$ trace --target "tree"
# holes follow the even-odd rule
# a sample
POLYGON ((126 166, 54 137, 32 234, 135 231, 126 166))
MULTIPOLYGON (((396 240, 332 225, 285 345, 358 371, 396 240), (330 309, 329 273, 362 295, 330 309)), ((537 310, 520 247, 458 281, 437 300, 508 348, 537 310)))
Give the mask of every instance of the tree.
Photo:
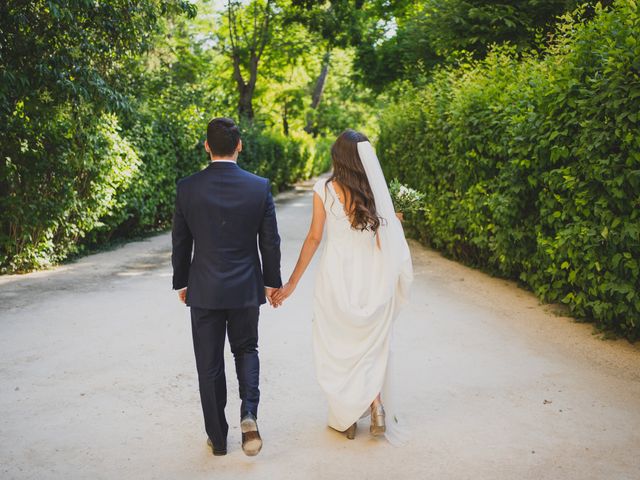
POLYGON ((306 117, 305 131, 314 135, 318 135, 317 111, 321 101, 327 80, 331 61, 332 51, 336 48, 345 48, 359 41, 362 18, 362 8, 365 0, 357 0, 353 2, 349 0, 292 0, 291 7, 288 12, 288 22, 296 22, 304 26, 312 33, 317 36, 323 47, 321 66, 311 91, 311 100, 310 109, 306 117))
POLYGON ((433 69, 437 65, 456 61, 458 51, 466 51, 476 58, 483 58, 494 44, 511 43, 521 51, 536 47, 552 31, 559 16, 575 8, 579 2, 575 0, 515 0, 510 2, 490 0, 423 0, 409 6, 403 5, 391 12, 387 26, 384 22, 371 23, 364 33, 363 41, 357 47, 357 55, 354 69, 360 82, 379 92, 383 91, 391 82, 402 79, 416 80, 433 69))
POLYGON ((123 95, 128 82, 123 73, 126 62, 149 48, 163 17, 175 14, 187 13, 192 17, 196 12, 194 6, 183 0, 146 0, 133 3, 126 0, 114 0, 107 2, 88 2, 81 0, 44 0, 28 1, 9 0, 0 4, 0 65, 2 69, 2 81, 0 93, 0 115, 11 115, 19 102, 31 113, 69 101, 85 100, 104 107, 116 109, 125 107, 123 95))
POLYGON ((155 0, 92 2, 81 0, 11 0, 0 3, 0 161, 0 268, 4 267, 9 256, 14 259, 13 268, 20 269, 22 265, 39 265, 54 257, 58 250, 81 236, 87 225, 97 222, 104 205, 112 202, 114 189, 125 180, 134 158, 127 142, 118 140, 119 127, 114 116, 106 113, 123 112, 130 108, 131 86, 137 83, 137 66, 141 54, 147 51, 168 17, 185 13, 195 15, 195 8, 184 0, 155 0))
POLYGON ((226 26, 228 30, 225 35, 219 35, 221 45, 232 61, 233 69, 233 77, 236 83, 238 95, 238 113, 240 117, 251 121, 254 117, 253 104, 253 98, 255 93, 259 64, 267 46, 270 42, 275 12, 274 0, 253 0, 248 4, 243 6, 238 0, 228 0, 226 4, 226 26))
POLYGON ((576 7, 578 2, 574 0, 515 0, 508 2, 499 2, 488 0, 449 0, 441 1, 429 0, 423 14, 425 31, 429 36, 431 44, 440 52, 444 54, 458 50, 471 51, 476 57, 484 57, 488 51, 491 44, 508 42, 521 49, 526 49, 534 45, 536 34, 549 32, 557 20, 558 16, 576 7))

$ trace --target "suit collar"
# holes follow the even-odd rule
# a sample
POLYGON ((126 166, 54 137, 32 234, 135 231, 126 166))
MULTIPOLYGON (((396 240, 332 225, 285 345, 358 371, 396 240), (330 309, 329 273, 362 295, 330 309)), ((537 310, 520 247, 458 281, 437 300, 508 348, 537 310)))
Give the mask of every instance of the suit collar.
POLYGON ((207 168, 214 169, 214 170, 225 169, 235 169, 239 168, 239 167, 236 162, 228 161, 210 161, 210 163, 207 168))

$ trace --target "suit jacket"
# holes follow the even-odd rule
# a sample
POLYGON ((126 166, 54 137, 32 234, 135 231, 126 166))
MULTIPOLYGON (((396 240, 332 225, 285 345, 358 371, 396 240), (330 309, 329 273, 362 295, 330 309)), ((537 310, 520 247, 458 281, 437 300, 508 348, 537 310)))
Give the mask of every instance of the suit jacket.
POLYGON ((251 174, 232 162, 211 162, 207 168, 178 182, 172 234, 173 289, 187 288, 187 305, 201 308, 216 309, 244 308, 265 303, 264 286, 278 288, 282 285, 280 271, 280 241, 270 183, 267 179, 251 174))

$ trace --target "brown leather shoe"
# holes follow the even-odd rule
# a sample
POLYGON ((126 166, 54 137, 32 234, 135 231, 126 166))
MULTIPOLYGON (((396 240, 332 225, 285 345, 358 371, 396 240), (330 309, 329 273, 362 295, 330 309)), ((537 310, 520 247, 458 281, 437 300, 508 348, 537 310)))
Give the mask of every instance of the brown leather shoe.
POLYGON ((210 446, 212 450, 213 455, 216 456, 223 456, 227 454, 227 451, 226 444, 223 449, 217 449, 214 447, 210 438, 208 438, 207 441, 208 446, 210 446))
POLYGON ((241 420, 242 440, 242 448, 244 453, 248 456, 254 456, 258 454, 262 447, 262 440, 258 430, 256 419, 252 414, 248 414, 241 420))

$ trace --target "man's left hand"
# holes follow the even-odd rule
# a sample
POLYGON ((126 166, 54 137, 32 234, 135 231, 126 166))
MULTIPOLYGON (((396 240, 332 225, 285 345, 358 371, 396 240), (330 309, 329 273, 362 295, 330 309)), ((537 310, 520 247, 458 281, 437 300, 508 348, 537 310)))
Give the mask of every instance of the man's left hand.
POLYGON ((277 290, 278 289, 267 287, 265 287, 265 295, 268 301, 271 306, 274 306, 272 296, 273 298, 273 296, 277 290))

